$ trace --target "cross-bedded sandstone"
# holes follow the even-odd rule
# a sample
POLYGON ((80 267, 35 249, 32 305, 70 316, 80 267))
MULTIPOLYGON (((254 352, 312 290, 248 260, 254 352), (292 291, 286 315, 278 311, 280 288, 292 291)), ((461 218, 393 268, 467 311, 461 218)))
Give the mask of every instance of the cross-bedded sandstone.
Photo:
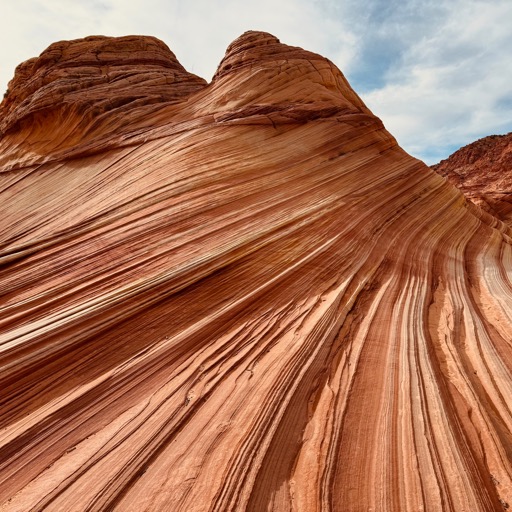
POLYGON ((163 44, 152 38, 87 39, 53 45, 38 59, 20 67, 3 104, 0 189, 0 510, 267 511, 498 511, 512 503, 512 248, 510 227, 468 202, 454 186, 403 150, 365 106, 333 63, 317 55, 282 44, 270 34, 250 32, 233 42, 210 85, 187 73, 163 44))

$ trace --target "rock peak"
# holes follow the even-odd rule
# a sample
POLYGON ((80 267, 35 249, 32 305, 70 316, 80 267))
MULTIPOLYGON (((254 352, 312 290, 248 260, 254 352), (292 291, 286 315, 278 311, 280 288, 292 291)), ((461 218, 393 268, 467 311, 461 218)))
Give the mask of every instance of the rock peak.
POLYGON ((331 117, 343 112, 371 114, 362 101, 350 86, 340 70, 328 59, 318 54, 300 48, 281 43, 278 38, 266 32, 256 31, 247 31, 229 45, 211 83, 216 86, 222 82, 226 91, 222 96, 223 101, 231 107, 236 107, 235 117, 247 115, 252 116, 256 109, 259 113, 272 111, 272 123, 306 121, 321 117, 331 117), (243 115, 240 109, 246 109, 243 115))
POLYGON ((226 51, 226 54, 236 53, 238 51, 245 50, 253 47, 264 46, 270 44, 281 44, 280 40, 276 37, 268 32, 250 30, 245 32, 233 41, 228 47, 226 51))
POLYGON ((78 79, 88 85, 93 85, 94 80, 87 82, 88 78, 108 77, 108 73, 116 69, 134 65, 160 67, 185 73, 185 70, 165 43, 153 36, 134 36, 112 37, 97 35, 73 40, 66 40, 54 43, 42 52, 39 57, 30 59, 19 65, 16 69, 14 78, 9 82, 8 91, 1 106, 5 116, 36 91, 56 81, 63 80, 70 81, 78 79))
POLYGON ((37 57, 28 60, 18 66, 0 108, 0 135, 20 129, 32 133, 38 140, 41 135, 37 129, 42 124, 48 125, 52 120, 59 124, 74 117, 82 132, 86 132, 93 121, 103 114, 114 111, 120 116, 127 110, 157 103, 174 103, 206 85, 206 81, 186 71, 166 44, 152 36, 131 35, 120 37, 94 36, 53 43, 37 57))
POLYGON ((257 61, 290 59, 297 58, 319 60, 327 60, 323 57, 298 47, 290 46, 280 42, 278 38, 269 33, 261 31, 246 31, 228 46, 224 57, 220 64, 214 77, 215 79, 234 69, 249 65, 257 61))

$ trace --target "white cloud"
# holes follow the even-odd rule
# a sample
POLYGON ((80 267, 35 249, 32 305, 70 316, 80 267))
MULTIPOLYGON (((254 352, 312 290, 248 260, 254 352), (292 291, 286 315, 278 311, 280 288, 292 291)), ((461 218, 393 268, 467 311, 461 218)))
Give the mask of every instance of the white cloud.
POLYGON ((166 42, 187 69, 208 79, 212 76, 229 43, 247 30, 261 30, 271 32, 287 44, 302 46, 310 50, 325 54, 326 49, 333 48, 338 65, 345 66, 350 58, 352 41, 349 34, 345 37, 340 23, 325 16, 320 7, 306 0, 253 0, 249 1, 231 0, 107 0, 81 3, 64 0, 25 0, 23 10, 12 1, 3 13, 0 34, 0 87, 12 77, 15 66, 23 60, 37 55, 55 40, 72 39, 94 34, 113 35, 142 34, 155 36, 166 42))
POLYGON ((444 17, 437 20, 437 26, 422 37, 411 39, 409 47, 405 50, 399 63, 387 73, 385 86, 362 95, 364 99, 372 110, 383 119, 387 127, 408 151, 432 163, 445 157, 447 153, 482 136, 512 130, 512 62, 509 55, 512 44, 512 34, 507 23, 512 17, 512 3, 505 1, 451 1, 444 17))
POLYGON ((141 34, 153 35, 165 41, 189 71, 210 79, 230 42, 246 30, 254 29, 271 32, 287 44, 299 46, 326 56, 338 65, 356 90, 409 152, 424 159, 433 161, 445 156, 450 151, 481 136, 512 129, 511 59, 512 35, 507 23, 512 17, 512 3, 507 0, 273 0, 90 0, 86 3, 63 0, 22 0, 18 2, 4 2, 0 23, 0 89, 5 88, 18 63, 38 54, 54 41, 96 34, 112 35, 141 34))

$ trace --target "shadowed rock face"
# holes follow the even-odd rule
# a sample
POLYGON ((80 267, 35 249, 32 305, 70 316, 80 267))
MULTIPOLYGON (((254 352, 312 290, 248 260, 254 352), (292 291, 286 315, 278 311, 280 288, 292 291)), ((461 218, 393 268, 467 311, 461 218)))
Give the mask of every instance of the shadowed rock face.
POLYGON ((458 150, 448 158, 431 167, 447 179, 475 203, 512 227, 512 133, 505 135, 493 135, 478 140, 458 150))
POLYGON ((19 68, 3 106, 2 169, 0 173, 0 307, 0 510, 343 511, 499 511, 512 503, 512 251, 510 227, 468 202, 458 190, 424 164, 406 154, 352 90, 337 67, 320 56, 282 44, 268 33, 248 32, 231 45, 210 85, 184 71, 163 44, 151 38, 89 39, 52 45, 66 55, 64 77, 100 44, 116 49, 106 58, 113 67, 148 47, 156 57, 126 63, 128 70, 119 72, 121 98, 133 92, 139 100, 117 104, 117 88, 111 88, 87 56, 88 72, 67 82, 55 68, 61 60, 30 61, 19 68), (156 84, 148 77, 169 72, 175 79, 156 84), (75 118, 75 107, 86 114, 87 132, 75 118), (44 86, 28 85, 44 76, 58 76, 44 86), (52 114, 38 114, 40 100, 52 114))

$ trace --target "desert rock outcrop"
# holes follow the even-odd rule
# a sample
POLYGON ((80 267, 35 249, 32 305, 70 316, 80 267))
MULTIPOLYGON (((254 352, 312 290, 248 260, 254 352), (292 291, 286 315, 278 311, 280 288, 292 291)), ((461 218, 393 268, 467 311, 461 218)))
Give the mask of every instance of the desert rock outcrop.
POLYGON ((512 503, 512 245, 510 227, 466 200, 462 193, 420 161, 406 154, 351 88, 340 71, 324 57, 282 44, 270 34, 250 31, 233 42, 210 85, 185 71, 163 44, 151 38, 92 38, 53 45, 38 58, 20 66, 1 107, 0 174, 0 510, 5 511, 284 511, 500 511, 512 503))
POLYGON ((26 153, 49 154, 71 147, 95 137, 116 133, 126 133, 126 128, 134 116, 149 115, 163 106, 183 101, 191 92, 203 88, 206 84, 205 80, 187 72, 177 60, 175 56, 163 42, 153 37, 130 36, 115 38, 100 36, 92 36, 84 39, 54 43, 37 58, 31 59, 19 65, 4 97, 0 120, 0 135, 8 134, 7 144, 0 143, 1 156, 8 156, 14 165, 26 164, 26 153))
POLYGON ((450 157, 431 167, 437 172, 446 178, 476 204, 512 227, 512 133, 505 135, 493 135, 478 140, 458 150, 450 157))

